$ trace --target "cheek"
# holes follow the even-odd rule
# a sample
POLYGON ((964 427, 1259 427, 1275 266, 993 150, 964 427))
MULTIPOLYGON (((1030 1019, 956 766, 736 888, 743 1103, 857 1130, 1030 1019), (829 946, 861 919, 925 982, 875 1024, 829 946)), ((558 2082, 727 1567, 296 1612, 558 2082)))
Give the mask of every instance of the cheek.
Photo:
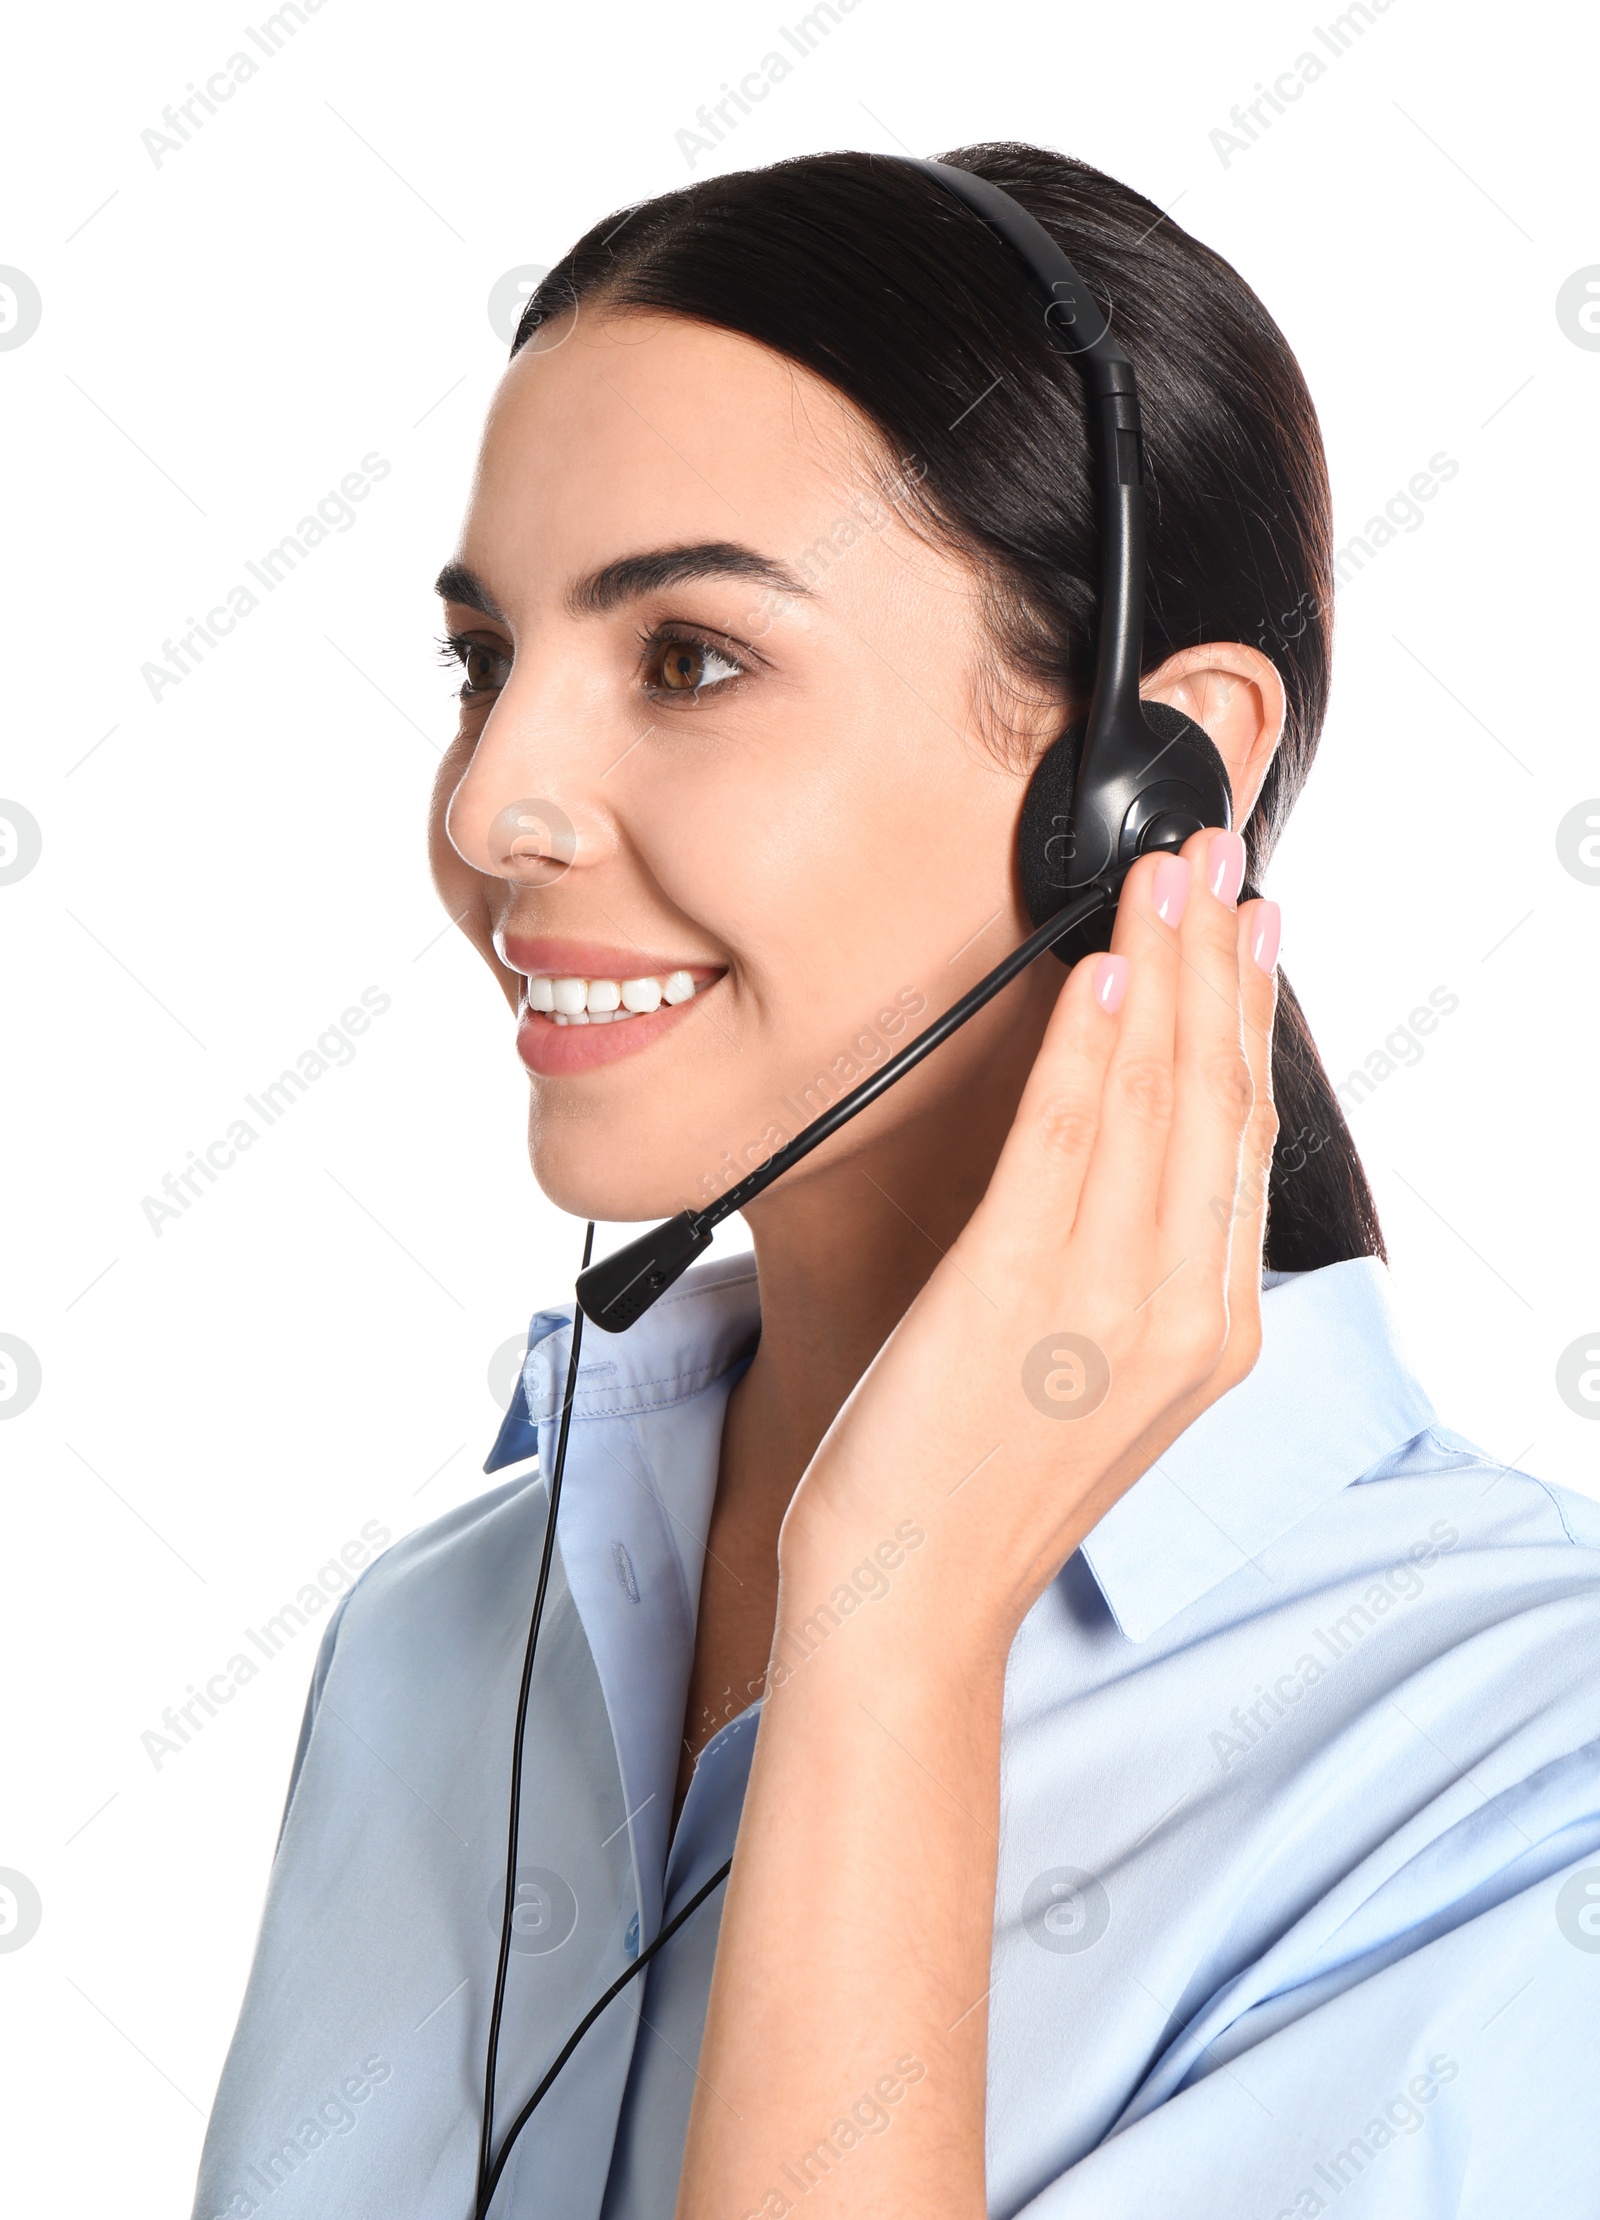
POLYGON ((859 765, 817 756, 812 733, 805 751, 789 751, 769 775, 763 765, 715 784, 660 871, 671 897, 733 957, 743 1058, 759 1061, 762 1087, 808 1078, 818 1066, 847 1061, 860 1034, 870 1063, 876 1016, 902 993, 929 992, 929 958, 942 968, 956 943, 947 939, 947 905, 929 889, 925 843, 910 835, 892 785, 876 783, 859 765))
POLYGON ((826 1015, 825 1036, 838 1053, 903 989, 940 990, 941 1007, 1014 943, 1023 920, 1014 889, 1013 847, 1023 784, 968 751, 945 721, 893 683, 834 701, 799 701, 765 717, 760 743, 700 766, 677 793, 660 791, 640 830, 649 868, 676 907, 721 942, 764 1009, 816 1040, 807 1014, 826 1015))

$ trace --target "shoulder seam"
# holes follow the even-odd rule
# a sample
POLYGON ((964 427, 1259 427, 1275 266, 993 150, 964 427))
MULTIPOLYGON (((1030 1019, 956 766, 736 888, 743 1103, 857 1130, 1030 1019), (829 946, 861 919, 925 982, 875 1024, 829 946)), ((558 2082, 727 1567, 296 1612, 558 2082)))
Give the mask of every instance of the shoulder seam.
POLYGON ((1491 1459, 1482 1451, 1457 1449, 1442 1439, 1433 1425, 1423 1430, 1427 1438, 1441 1454, 1455 1458, 1483 1470, 1494 1470, 1501 1476, 1512 1472, 1543 1494, 1555 1513, 1563 1533, 1571 1547, 1582 1548, 1590 1546, 1572 1530, 1559 1496, 1550 1483, 1514 1464, 1504 1464, 1497 1468, 1493 1467, 1491 1459))
POLYGON ((1534 1486, 1547 1496, 1556 1514, 1569 1543, 1575 1547, 1586 1547, 1581 1538, 1573 1533, 1560 1500, 1550 1485, 1535 1475, 1521 1474, 1534 1486))

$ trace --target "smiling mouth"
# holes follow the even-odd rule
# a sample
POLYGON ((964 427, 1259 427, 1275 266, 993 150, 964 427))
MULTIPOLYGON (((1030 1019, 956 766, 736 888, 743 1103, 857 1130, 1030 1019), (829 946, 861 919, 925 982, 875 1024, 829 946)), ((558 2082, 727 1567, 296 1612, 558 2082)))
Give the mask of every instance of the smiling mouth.
POLYGON ((542 973, 524 975, 523 1012, 555 1027, 609 1025, 686 1003, 715 979, 697 979, 687 969, 623 979, 542 973))

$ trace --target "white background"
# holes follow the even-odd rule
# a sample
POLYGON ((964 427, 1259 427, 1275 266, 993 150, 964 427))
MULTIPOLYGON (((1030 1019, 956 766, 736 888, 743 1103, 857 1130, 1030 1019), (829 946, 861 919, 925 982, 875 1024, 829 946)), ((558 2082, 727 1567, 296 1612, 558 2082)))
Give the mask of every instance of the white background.
POLYGON ((600 215, 709 171, 842 146, 929 153, 982 137, 1029 138, 1082 155, 1137 185, 1243 271, 1290 336, 1323 416, 1342 543, 1442 448, 1460 473, 1341 595, 1334 707, 1317 769, 1269 880, 1286 911, 1285 962, 1338 1078, 1441 985, 1460 1008, 1351 1118, 1378 1195, 1416 1363, 1444 1417, 1497 1456, 1598 1495, 1600 1432, 1557 1396, 1558 1355, 1600 1327, 1592 1099, 1600 890, 1561 867, 1555 827, 1600 788, 1590 644, 1600 355, 1565 337, 1554 310, 1561 282, 1600 257, 1593 175, 1593 39, 1582 13, 1394 1, 1281 119, 1224 163, 1209 135, 1307 49, 1335 9, 1121 0, 1114 9, 864 0, 693 173, 675 137, 805 11, 615 4, 569 11, 330 0, 182 147, 154 163, 140 135, 248 41, 225 6, 108 7, 21 15, 8 54, 1 257, 39 287, 40 328, 0 358, 10 690, 1 789, 43 827, 39 866, 0 894, 7 1130, 1 1327, 38 1353, 43 1391, 1 1430, 7 1704, 0 1861, 39 1889, 44 1922, 0 1967, 12 2209, 142 2217, 185 2213, 206 2113, 244 1979, 315 1640, 309 1629, 159 1771, 140 1738, 372 1519, 397 1536, 473 1493, 495 1425, 490 1358, 570 1282, 581 1234, 537 1196, 523 1158, 524 1085, 499 993, 438 911, 423 865, 424 798, 450 719, 429 586, 457 527, 481 415, 504 358, 485 300, 508 267, 551 262, 600 215), (154 702, 139 672, 371 451, 393 466, 356 513, 189 678, 154 702), (392 997, 358 1048, 158 1237, 140 1206, 369 985, 392 997))

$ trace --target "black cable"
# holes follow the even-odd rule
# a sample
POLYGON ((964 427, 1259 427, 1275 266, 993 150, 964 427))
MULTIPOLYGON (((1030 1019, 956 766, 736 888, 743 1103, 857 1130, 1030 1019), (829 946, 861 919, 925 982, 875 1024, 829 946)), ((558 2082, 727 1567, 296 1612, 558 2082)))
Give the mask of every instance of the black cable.
MULTIPOLYGON (((511 1944, 520 1807, 522 1748, 534 1660, 550 1568, 578 1367, 584 1311, 576 1305, 568 1373, 549 1493, 549 1511, 519 1695, 513 1759, 505 1903, 488 2040, 474 2220, 485 2220, 508 2157, 520 2132, 595 2020, 728 1874, 725 1864, 586 2013, 512 2126, 497 2157, 493 2149, 493 2105, 498 2044, 511 1944)), ((893 1058, 705 1212, 684 1214, 698 1242, 716 1222, 759 1192, 902 1077, 1040 955, 1114 899, 1121 871, 1100 881, 1050 919, 893 1058)), ((588 1269, 595 1227, 587 1228, 582 1270, 588 1269)), ((644 1248, 655 1236, 646 1236, 635 1248, 644 1248)))
POLYGON ((621 1976, 602 1995, 581 2020, 512 2125, 491 2171, 474 2220, 484 2220, 513 2146, 525 2125, 573 2054, 585 2034, 602 2013, 730 1874, 732 1859, 728 1859, 664 1927, 621 1976))
MULTIPOLYGON (((506 1894, 487 2053, 474 2220, 485 2220, 510 2152, 525 2125, 596 2019, 727 1876, 731 1861, 719 1869, 583 2017, 515 2121, 496 2157, 493 2152, 493 2103, 495 2071, 515 1905, 515 1870, 519 1826, 522 1746, 534 1658, 550 1568, 579 1357, 584 1311, 575 1306, 571 1352, 550 1490, 549 1512, 520 1690, 513 1761, 506 1894)), ((1101 880, 1050 919, 892 1059, 703 1213, 686 1213, 697 1238, 777 1178, 913 1068, 1040 955, 1095 913, 1113 903, 1122 871, 1101 880)), ((582 1267, 588 1269, 594 1230, 589 1224, 582 1267)), ((629 1247, 643 1248, 652 1237, 629 1247)))
MULTIPOLYGON (((477 2213, 487 2211, 486 2181, 492 2196, 493 2113, 498 2043, 503 2012, 516 1899, 516 1870, 519 1838, 523 1747, 533 1668, 552 1563, 563 1474, 580 1358, 583 1316, 575 1306, 569 1360, 553 1469, 549 1481, 547 1518, 519 1690, 512 1754, 505 1899, 487 2046, 477 2180, 477 2213)), ((582 1265, 587 1268, 592 1250, 595 1224, 587 1223, 582 1265)))

